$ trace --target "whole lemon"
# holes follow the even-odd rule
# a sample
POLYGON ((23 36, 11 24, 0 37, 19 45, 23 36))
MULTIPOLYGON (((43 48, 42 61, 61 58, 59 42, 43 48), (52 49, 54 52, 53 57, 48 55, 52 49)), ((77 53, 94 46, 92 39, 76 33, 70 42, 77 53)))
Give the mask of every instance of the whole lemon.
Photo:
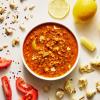
POLYGON ((75 5, 73 9, 73 15, 76 21, 83 22, 85 22, 90 19, 94 16, 97 10, 97 7, 96 0, 77 0, 75 5))

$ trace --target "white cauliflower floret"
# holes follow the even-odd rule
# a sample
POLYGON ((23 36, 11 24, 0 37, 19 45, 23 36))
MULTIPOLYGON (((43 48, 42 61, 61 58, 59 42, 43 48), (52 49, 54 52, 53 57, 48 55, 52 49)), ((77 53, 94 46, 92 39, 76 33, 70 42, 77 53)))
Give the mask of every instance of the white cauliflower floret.
POLYGON ((67 94, 71 95, 72 94, 76 92, 74 87, 73 86, 72 81, 73 80, 69 79, 65 82, 64 88, 67 94))
POLYGON ((90 73, 94 71, 94 70, 91 65, 85 64, 87 65, 81 65, 79 68, 80 73, 90 73))
POLYGON ((96 58, 92 60, 90 64, 92 65, 90 66, 93 66, 95 68, 100 68, 100 58, 96 58))
POLYGON ((96 81, 96 86, 97 92, 100 92, 100 81, 98 81, 97 83, 96 81))
POLYGON ((86 87, 88 83, 87 79, 86 79, 82 77, 82 78, 79 79, 79 89, 81 89, 82 91, 82 89, 86 88, 86 87))
POLYGON ((64 97, 64 90, 60 89, 59 88, 56 92, 56 98, 60 100, 64 97))
POLYGON ((87 91, 86 95, 88 99, 91 99, 95 96, 96 92, 94 91, 87 91))

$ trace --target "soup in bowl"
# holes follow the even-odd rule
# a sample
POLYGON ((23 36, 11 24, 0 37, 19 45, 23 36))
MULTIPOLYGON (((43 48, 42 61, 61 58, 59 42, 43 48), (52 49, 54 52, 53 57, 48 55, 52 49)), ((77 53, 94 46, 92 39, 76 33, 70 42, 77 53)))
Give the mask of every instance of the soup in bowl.
POLYGON ((64 77, 70 73, 72 72, 72 71, 75 67, 77 63, 79 56, 79 45, 78 40, 75 34, 74 34, 64 25, 58 23, 48 22, 46 23, 40 24, 36 26, 28 33, 24 39, 23 43, 22 44, 22 58, 25 65, 25 66, 29 71, 30 72, 37 77, 41 79, 48 80, 55 80, 60 79, 64 77))

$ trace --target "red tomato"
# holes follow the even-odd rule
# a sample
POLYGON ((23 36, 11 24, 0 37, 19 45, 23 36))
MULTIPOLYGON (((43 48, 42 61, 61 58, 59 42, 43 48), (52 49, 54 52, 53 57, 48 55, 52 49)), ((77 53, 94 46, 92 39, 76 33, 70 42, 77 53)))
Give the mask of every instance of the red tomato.
POLYGON ((22 97, 22 100, 38 100, 38 91, 35 89, 30 90, 29 93, 28 91, 26 95, 22 97))
POLYGON ((33 89, 34 89, 32 85, 26 84, 24 80, 20 77, 18 77, 16 81, 16 88, 21 92, 24 94, 25 94, 29 91, 33 89))
POLYGON ((10 83, 7 77, 8 76, 4 76, 1 78, 2 84, 2 85, 6 98, 6 100, 12 100, 12 91, 10 85, 10 83))
POLYGON ((0 69, 9 67, 11 65, 12 61, 13 60, 8 60, 4 58, 0 57, 0 69))

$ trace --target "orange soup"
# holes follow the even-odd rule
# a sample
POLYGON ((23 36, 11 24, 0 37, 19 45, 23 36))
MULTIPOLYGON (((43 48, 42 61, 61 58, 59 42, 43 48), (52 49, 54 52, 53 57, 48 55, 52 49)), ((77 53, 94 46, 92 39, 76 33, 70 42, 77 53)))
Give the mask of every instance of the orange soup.
POLYGON ((76 39, 70 31, 65 27, 59 24, 51 23, 46 23, 41 25, 40 25, 36 27, 29 33, 24 42, 23 48, 23 52, 25 60, 30 69, 37 74, 41 76, 48 77, 56 77, 60 76, 64 74, 70 70, 74 64, 77 58, 78 54, 78 45, 76 39))

